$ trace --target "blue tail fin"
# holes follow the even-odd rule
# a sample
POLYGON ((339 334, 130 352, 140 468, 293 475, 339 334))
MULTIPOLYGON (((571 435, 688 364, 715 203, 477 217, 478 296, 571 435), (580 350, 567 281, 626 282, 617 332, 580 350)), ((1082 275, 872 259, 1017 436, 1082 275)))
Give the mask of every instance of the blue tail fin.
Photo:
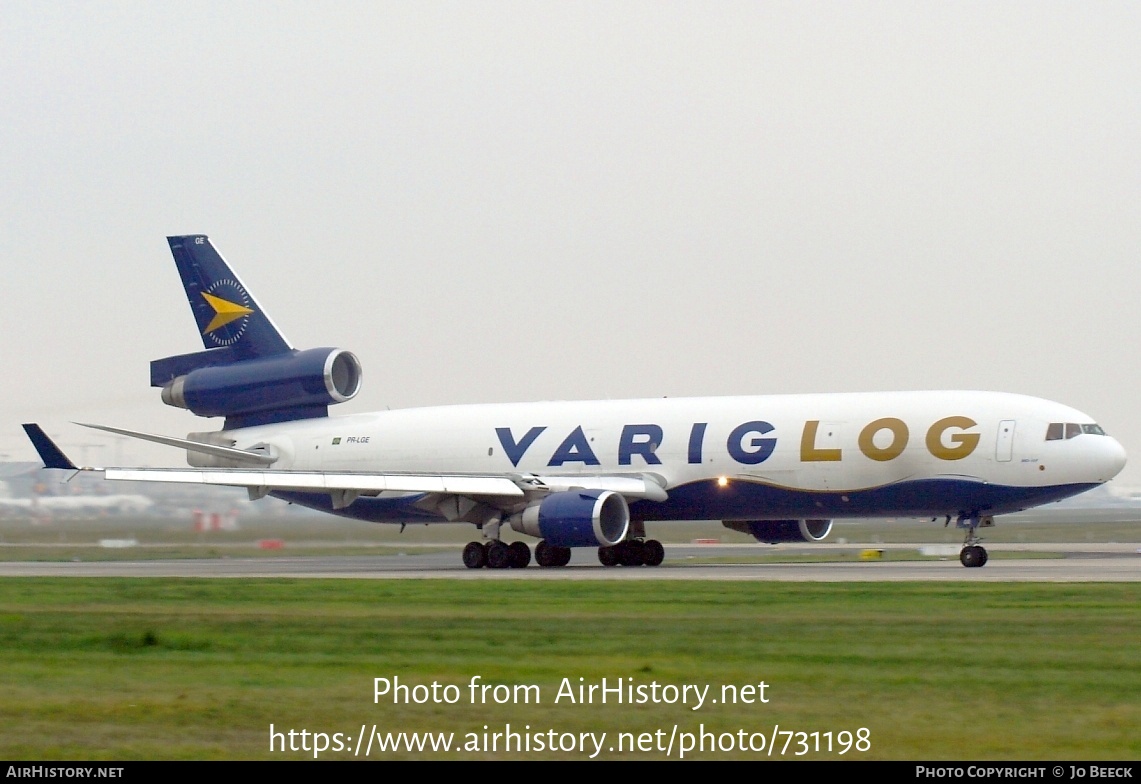
POLYGON ((151 382, 153 386, 164 386, 177 376, 198 368, 272 356, 293 352, 292 347, 211 243, 207 235, 168 236, 168 241, 204 346, 207 351, 161 359, 151 363, 151 382))
MULTIPOLYGON (((286 340, 204 234, 167 237, 206 351, 168 357, 151 361, 151 386, 162 387, 162 401, 204 417, 226 416, 225 430, 280 422, 328 416, 328 406, 351 399, 359 390, 362 368, 353 353, 332 347, 297 351, 286 340)), ((53 462, 61 462, 58 455, 47 453, 53 462)))
POLYGON ((293 349, 204 234, 167 237, 188 299, 206 349, 230 348, 236 359, 250 359, 285 353, 293 349))

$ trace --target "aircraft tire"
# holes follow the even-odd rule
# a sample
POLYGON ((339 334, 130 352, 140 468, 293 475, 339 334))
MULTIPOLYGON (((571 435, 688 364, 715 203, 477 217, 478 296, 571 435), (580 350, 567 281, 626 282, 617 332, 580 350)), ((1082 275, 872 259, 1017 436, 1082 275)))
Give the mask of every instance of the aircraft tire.
POLYGON ((526 568, 530 563, 532 556, 531 550, 525 542, 517 541, 512 543, 508 546, 510 557, 510 568, 526 568))
POLYGON ((600 563, 604 566, 610 567, 619 565, 620 559, 618 546, 604 546, 598 548, 598 558, 600 563))
POLYGON ((536 563, 541 567, 551 567, 555 565, 554 554, 554 548, 544 540, 540 540, 535 547, 534 555, 536 563))
POLYGON ((650 539, 644 542, 644 562, 646 566, 655 567, 660 565, 664 559, 664 548, 658 540, 650 539))
POLYGON ((978 548, 981 558, 981 562, 978 564, 980 568, 985 565, 988 561, 988 554, 984 547, 979 546, 978 548))
POLYGON ((464 565, 470 569, 478 569, 484 567, 487 562, 487 552, 485 546, 479 542, 470 542, 464 548, 462 557, 464 565))
POLYGON ((980 567, 986 563, 987 559, 987 555, 985 549, 976 545, 963 548, 960 553, 960 560, 963 566, 969 568, 975 568, 980 567))
POLYGON ((560 567, 565 566, 569 563, 571 556, 571 549, 568 547, 564 547, 552 545, 543 540, 535 546, 535 559, 539 566, 544 567, 560 567))
POLYGON ((638 540, 627 540, 617 545, 620 549, 619 555, 622 566, 642 566, 645 562, 645 549, 643 543, 638 540))
POLYGON ((512 564, 511 552, 508 546, 502 542, 498 541, 494 541, 489 544, 487 550, 487 567, 494 569, 502 569, 507 568, 512 564))

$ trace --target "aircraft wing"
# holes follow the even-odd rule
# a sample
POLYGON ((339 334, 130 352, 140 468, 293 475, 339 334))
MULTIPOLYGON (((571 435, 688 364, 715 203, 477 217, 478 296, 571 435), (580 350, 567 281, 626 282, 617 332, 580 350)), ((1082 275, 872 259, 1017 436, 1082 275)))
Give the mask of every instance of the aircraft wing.
POLYGON ((334 498, 334 508, 341 508, 339 504, 358 495, 375 495, 380 492, 431 493, 459 496, 491 496, 520 498, 575 489, 609 490, 630 498, 644 498, 661 501, 668 497, 659 482, 640 476, 599 476, 483 475, 456 475, 434 474, 249 470, 224 468, 202 469, 100 468, 108 480, 201 484, 244 487, 250 490, 251 498, 261 497, 274 490, 289 491, 330 492, 334 498))
MULTIPOLYGON (((360 495, 375 495, 381 492, 430 493, 459 496, 492 496, 521 498, 574 489, 609 490, 630 498, 644 498, 661 501, 668 496, 657 477, 641 475, 557 475, 511 474, 495 475, 388 473, 332 471, 261 470, 254 468, 159 468, 77 467, 37 424, 25 424, 24 428, 47 468, 102 472, 108 480, 194 484, 247 487, 252 498, 264 496, 272 491, 330 492, 336 509, 360 495)), ((180 447, 203 447, 197 442, 154 436, 100 426, 101 429, 180 447)), ((208 449, 250 455, 242 450, 206 445, 208 449)))
POLYGON ((299 491, 354 490, 365 494, 384 491, 441 493, 460 495, 524 496, 524 490, 508 477, 453 475, 360 473, 356 472, 271 471, 220 468, 204 469, 109 468, 101 469, 107 479, 152 482, 202 484, 299 491))

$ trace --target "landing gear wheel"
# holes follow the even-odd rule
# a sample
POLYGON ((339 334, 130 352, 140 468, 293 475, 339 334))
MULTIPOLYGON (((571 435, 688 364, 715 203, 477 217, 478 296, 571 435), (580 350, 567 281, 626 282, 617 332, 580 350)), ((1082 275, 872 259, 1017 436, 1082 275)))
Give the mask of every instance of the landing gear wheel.
POLYGON ((555 565, 552 550, 555 549, 544 540, 540 540, 535 547, 534 555, 536 563, 541 567, 551 567, 555 565))
POLYGON ((620 552, 620 561, 623 566, 642 566, 645 562, 644 543, 638 540, 628 540, 619 544, 620 552))
POLYGON ((960 553, 960 561, 964 567, 973 568, 981 567, 987 562, 988 558, 986 551, 983 547, 976 545, 972 545, 963 548, 960 553))
POLYGON ((487 548, 487 564, 489 568, 496 569, 502 569, 511 566, 511 554, 509 546, 499 541, 494 541, 489 544, 487 548))
POLYGON ((484 567, 487 562, 487 551, 484 545, 479 542, 470 542, 465 547, 463 551, 462 557, 464 565, 470 569, 478 569, 484 567))
POLYGON ((557 567, 566 566, 569 562, 571 555, 571 548, 552 545, 543 540, 535 546, 535 561, 542 567, 557 567))
POLYGON ((993 525, 993 517, 982 518, 977 510, 971 513, 961 512, 957 523, 958 527, 967 527, 967 532, 960 554, 960 561, 964 567, 973 568, 981 567, 987 563, 988 557, 986 550, 978 543, 983 540, 976 535, 977 528, 986 520, 986 525, 993 525))
POLYGON ((532 554, 530 549, 526 543, 521 541, 512 542, 508 547, 510 558, 510 568, 526 568, 530 563, 532 554))
POLYGON ((664 558, 664 548, 660 542, 653 539, 645 540, 643 550, 644 562, 646 566, 655 567, 660 565, 664 558))
POLYGON ((598 559, 603 566, 611 567, 619 564, 620 561, 619 546, 604 546, 598 548, 598 559))

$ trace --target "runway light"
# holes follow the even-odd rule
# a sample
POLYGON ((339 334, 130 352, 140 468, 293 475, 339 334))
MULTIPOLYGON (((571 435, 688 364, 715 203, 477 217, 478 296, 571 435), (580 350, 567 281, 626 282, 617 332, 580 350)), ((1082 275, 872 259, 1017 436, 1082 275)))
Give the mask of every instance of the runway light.
POLYGON ((717 479, 717 485, 722 488, 727 486, 729 482, 727 477, 722 476, 717 479))

